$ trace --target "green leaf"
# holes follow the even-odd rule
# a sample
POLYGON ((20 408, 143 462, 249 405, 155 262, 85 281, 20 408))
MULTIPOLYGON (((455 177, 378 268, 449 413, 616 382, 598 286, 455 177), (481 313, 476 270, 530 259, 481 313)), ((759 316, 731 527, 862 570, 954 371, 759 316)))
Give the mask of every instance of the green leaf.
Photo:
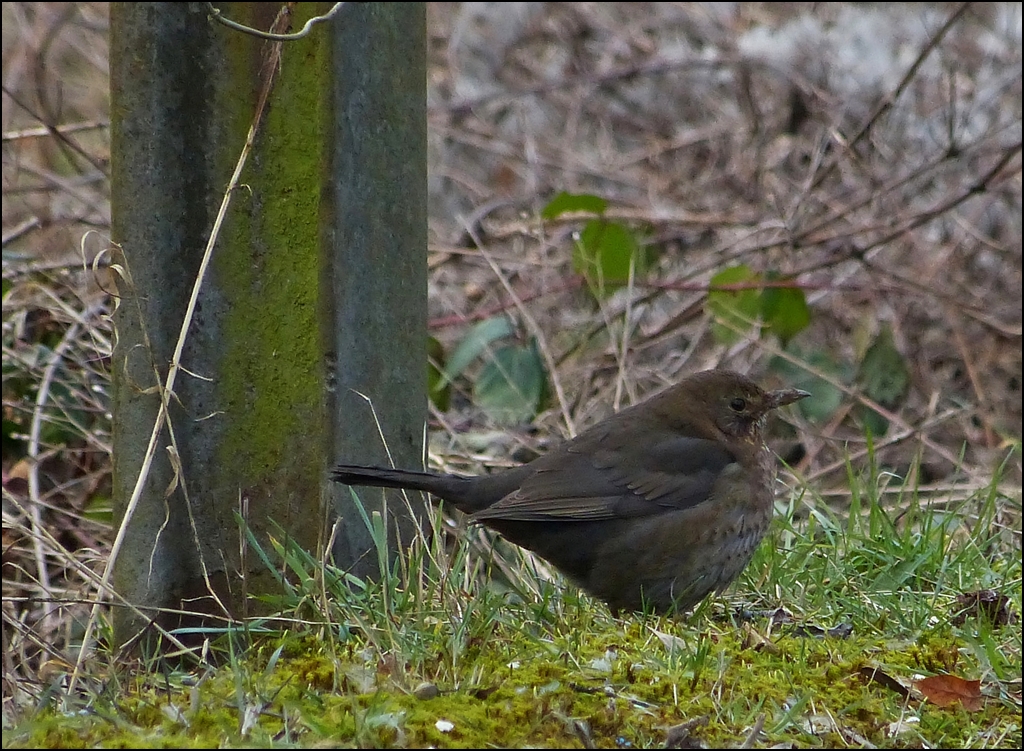
POLYGON ((428 336, 428 360, 427 367, 428 395, 431 402, 442 412, 448 409, 450 401, 450 390, 449 381, 444 375, 442 369, 444 365, 444 353, 442 345, 436 338, 428 336))
POLYGON ((586 212, 601 215, 606 210, 608 201, 600 197, 589 194, 571 194, 563 191, 550 201, 541 211, 541 218, 551 220, 565 213, 586 212))
POLYGON ((533 418, 539 409, 544 392, 546 377, 543 362, 534 340, 528 346, 506 345, 494 352, 493 358, 486 363, 474 383, 474 402, 494 421, 505 426, 524 422, 533 418))
POLYGON ((862 430, 874 437, 883 437, 887 432, 889 425, 888 419, 871 409, 859 403, 855 409, 854 414, 861 426, 862 430))
POLYGON ((573 255, 574 269, 586 278, 592 289, 604 294, 628 283, 631 266, 635 277, 646 271, 646 259, 634 233, 620 223, 594 219, 585 225, 575 246, 573 255))
POLYGON ((460 375, 471 362, 488 349, 495 340, 513 335, 515 330, 510 320, 504 316, 497 316, 480 322, 473 326, 462 340, 450 357, 443 372, 445 383, 452 381, 460 375))
MULTIPOLYGON (((769 330, 777 335, 784 346, 794 336, 809 325, 811 317, 803 290, 798 288, 767 287, 761 293, 761 315, 769 330)), ((784 281, 784 278, 769 273, 768 281, 784 281)))
MULTIPOLYGON (((887 409, 894 409, 902 402, 909 390, 910 374, 903 357, 896 347, 891 327, 886 323, 882 327, 875 339, 864 355, 859 367, 856 380, 866 396, 887 409)), ((885 435, 889 424, 887 419, 873 410, 860 405, 855 413, 874 437, 885 435)))
POLYGON ((743 290, 717 290, 713 287, 737 284, 754 283, 760 280, 759 276, 746 265, 741 264, 721 271, 711 279, 711 289, 708 294, 707 309, 715 319, 711 329, 717 342, 730 345, 742 338, 743 333, 749 331, 756 321, 760 310, 761 290, 752 288, 743 290))
POLYGON ((894 408, 900 404, 909 390, 910 374, 903 357, 896 347, 891 327, 886 323, 882 327, 874 341, 865 354, 858 371, 857 380, 866 395, 888 409, 894 408))

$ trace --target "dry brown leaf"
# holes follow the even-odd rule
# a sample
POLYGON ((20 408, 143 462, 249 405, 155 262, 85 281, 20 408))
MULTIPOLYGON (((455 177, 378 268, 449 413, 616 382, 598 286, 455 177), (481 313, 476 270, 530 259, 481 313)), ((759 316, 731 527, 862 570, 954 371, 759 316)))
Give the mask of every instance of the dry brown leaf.
POLYGON ((877 683, 905 697, 909 695, 909 690, 902 682, 887 673, 879 667, 875 666, 865 666, 860 669, 859 673, 866 681, 877 683))
POLYGON ((743 623, 743 634, 742 649, 752 648, 756 651, 765 651, 776 656, 781 653, 780 648, 766 636, 760 634, 748 623, 743 623))
POLYGON ((915 685, 928 700, 940 707, 947 707, 959 701, 967 711, 973 712, 981 710, 983 703, 983 696, 980 690, 980 680, 969 680, 946 674, 933 676, 916 681, 915 685))
POLYGON ((1009 598, 1005 595, 990 589, 971 592, 963 593, 957 596, 956 604, 961 609, 954 617, 952 622, 956 625, 962 625, 970 618, 982 618, 990 621, 993 626, 1001 626, 1016 622, 1016 614, 1013 610, 1009 598))

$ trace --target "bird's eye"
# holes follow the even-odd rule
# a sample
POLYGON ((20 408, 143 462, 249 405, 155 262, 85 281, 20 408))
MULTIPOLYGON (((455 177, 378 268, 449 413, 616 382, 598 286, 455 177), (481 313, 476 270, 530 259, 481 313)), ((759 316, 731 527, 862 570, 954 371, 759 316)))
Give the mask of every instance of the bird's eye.
POLYGON ((729 406, 733 411, 737 412, 741 412, 745 410, 747 406, 746 400, 740 397, 732 399, 729 406))

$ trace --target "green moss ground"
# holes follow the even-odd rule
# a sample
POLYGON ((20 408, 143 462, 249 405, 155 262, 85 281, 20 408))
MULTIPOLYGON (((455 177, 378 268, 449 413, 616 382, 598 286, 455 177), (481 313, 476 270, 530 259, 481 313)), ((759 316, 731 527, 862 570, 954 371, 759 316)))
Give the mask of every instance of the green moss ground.
POLYGON ((971 713, 958 706, 943 708, 903 695, 866 677, 864 667, 878 668, 909 685, 913 676, 938 672, 977 675, 985 672, 969 643, 944 624, 901 642, 857 633, 850 638, 774 635, 775 650, 744 647, 741 628, 708 620, 680 627, 662 619, 602 619, 601 627, 577 633, 574 621, 521 631, 501 624, 473 658, 473 669, 456 682, 435 679, 447 672, 443 657, 414 669, 364 647, 358 637, 338 649, 309 635, 265 639, 234 664, 202 678, 187 674, 137 676, 112 696, 98 696, 88 710, 65 715, 50 708, 5 737, 5 745, 57 747, 182 747, 337 743, 341 745, 472 748, 496 746, 579 747, 582 742, 576 721, 586 723, 589 736, 598 747, 661 747, 668 728, 700 716, 709 718, 694 734, 710 747, 737 746, 763 712, 765 742, 841 748, 857 738, 882 747, 973 746, 984 736, 1012 746, 1020 740, 1020 711, 991 684, 982 710, 971 713), (677 634, 680 641, 669 649, 653 630, 677 634), (437 724, 446 719, 452 727, 444 731, 437 724), (275 658, 274 644, 287 647, 275 658))

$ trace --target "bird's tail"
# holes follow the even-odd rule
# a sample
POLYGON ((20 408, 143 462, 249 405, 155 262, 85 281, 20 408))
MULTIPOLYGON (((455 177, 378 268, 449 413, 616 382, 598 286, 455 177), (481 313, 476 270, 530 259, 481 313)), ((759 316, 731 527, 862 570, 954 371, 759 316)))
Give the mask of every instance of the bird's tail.
POLYGON ((357 465, 338 465, 331 471, 331 477, 335 481, 345 485, 408 489, 424 491, 440 495, 440 491, 446 486, 449 477, 429 472, 423 472, 357 465))
POLYGON ((407 489, 427 492, 453 505, 467 514, 475 513, 489 506, 520 486, 522 482, 521 476, 525 468, 518 468, 489 476, 473 477, 460 475, 395 469, 371 466, 342 464, 335 467, 331 472, 331 477, 334 481, 347 485, 407 489))

